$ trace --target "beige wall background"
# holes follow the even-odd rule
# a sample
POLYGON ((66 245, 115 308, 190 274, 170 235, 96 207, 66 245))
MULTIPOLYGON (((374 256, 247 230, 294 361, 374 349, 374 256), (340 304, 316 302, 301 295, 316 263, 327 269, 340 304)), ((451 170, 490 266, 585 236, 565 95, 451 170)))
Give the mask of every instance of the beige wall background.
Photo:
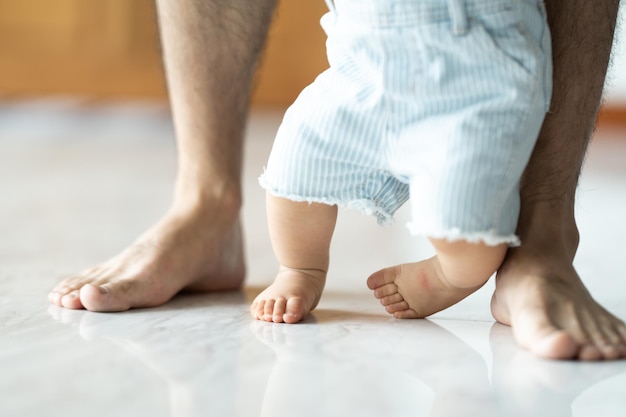
MULTIPOLYGON (((35 96, 55 94, 77 94, 97 98, 166 98, 154 4, 152 0, 0 0, 0 96, 35 96)), ((324 35, 317 22, 326 9, 323 1, 282 0, 278 9, 269 36, 269 40, 257 78, 253 101, 258 104, 283 105, 291 103, 301 89, 326 67, 324 35)))

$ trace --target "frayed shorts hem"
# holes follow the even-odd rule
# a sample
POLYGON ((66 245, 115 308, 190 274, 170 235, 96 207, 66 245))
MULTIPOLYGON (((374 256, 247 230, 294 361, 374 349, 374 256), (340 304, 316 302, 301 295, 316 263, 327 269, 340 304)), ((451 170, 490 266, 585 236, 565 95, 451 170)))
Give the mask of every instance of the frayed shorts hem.
POLYGON ((463 241, 471 243, 483 243, 488 246, 496 246, 502 244, 508 244, 509 247, 518 247, 521 243, 519 237, 514 234, 504 235, 500 234, 493 230, 465 232, 458 228, 453 228, 442 230, 433 230, 418 226, 413 223, 408 223, 407 227, 412 235, 417 236, 425 236, 436 239, 444 239, 451 242, 459 241, 463 241))
POLYGON ((265 182, 262 176, 259 180, 260 185, 269 193, 273 196, 286 199, 295 202, 306 202, 310 204, 315 203, 330 205, 335 205, 339 207, 356 210, 366 215, 375 217, 379 225, 383 226, 392 224, 394 220, 393 214, 381 207, 371 200, 367 199, 345 199, 314 196, 304 196, 293 194, 283 193, 274 189, 265 182))
MULTIPOLYGON (((282 198, 295 202, 305 202, 310 204, 315 203, 329 205, 335 205, 339 207, 356 210, 366 215, 375 217, 378 223, 383 226, 392 224, 394 221, 394 214, 377 205, 374 201, 367 199, 344 199, 328 197, 310 196, 306 196, 278 191, 265 182, 262 175, 259 179, 260 185, 270 194, 275 197, 282 198)), ((436 230, 417 225, 414 223, 410 222, 406 225, 411 235, 418 236, 423 236, 436 239, 445 239, 451 242, 458 241, 465 241, 471 243, 483 243, 489 246, 494 246, 502 244, 506 244, 510 247, 516 247, 521 245, 520 240, 518 236, 514 234, 503 235, 494 230, 465 232, 458 228, 452 228, 440 230, 436 230)))

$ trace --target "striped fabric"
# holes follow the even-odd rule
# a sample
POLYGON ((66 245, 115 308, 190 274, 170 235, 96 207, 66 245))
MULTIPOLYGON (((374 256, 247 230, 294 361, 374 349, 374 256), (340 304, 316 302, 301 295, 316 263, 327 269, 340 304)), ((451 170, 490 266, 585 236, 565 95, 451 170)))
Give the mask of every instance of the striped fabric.
POLYGON ((410 232, 431 237, 498 243, 520 244, 515 232, 519 211, 519 180, 529 158, 549 103, 551 88, 550 40, 543 4, 538 0, 327 0, 330 10, 321 20, 327 35, 327 53, 330 67, 305 89, 287 111, 280 127, 266 168, 260 179, 261 185, 274 195, 297 201, 317 202, 354 208, 375 216, 381 224, 390 222, 395 211, 410 198, 412 213, 410 232))

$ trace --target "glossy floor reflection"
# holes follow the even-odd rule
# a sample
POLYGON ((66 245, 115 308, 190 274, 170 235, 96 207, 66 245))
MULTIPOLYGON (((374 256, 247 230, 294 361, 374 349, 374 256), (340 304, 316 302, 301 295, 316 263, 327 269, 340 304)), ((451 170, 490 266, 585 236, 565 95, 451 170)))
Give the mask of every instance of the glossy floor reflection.
MULTIPOLYGON (((313 316, 297 326, 252 321, 247 310, 250 300, 271 280, 275 267, 264 222, 263 193, 255 181, 266 159, 281 112, 255 111, 250 124, 246 164, 246 203, 244 216, 247 232, 248 284, 243 291, 213 294, 182 294, 163 307, 110 314, 73 311, 48 305, 45 294, 59 278, 115 254, 167 208, 175 165, 171 128, 162 107, 147 105, 88 109, 71 104, 27 103, 0 106, 0 187, 5 193, 0 205, 0 415, 4 417, 57 416, 219 416, 273 416, 623 416, 626 405, 626 361, 606 363, 553 362, 536 359, 514 345, 510 328, 494 323, 488 308, 491 284, 458 305, 427 320, 401 321, 388 317, 364 285, 368 273, 386 265, 429 256, 430 250, 423 240, 411 239, 405 231, 406 212, 401 212, 395 225, 380 229, 372 218, 342 210, 332 251, 328 289, 313 316)), ((581 186, 578 213, 583 240, 576 263, 593 295, 620 317, 626 320, 626 258, 622 255, 626 205, 626 134, 605 131, 592 147, 581 186)))

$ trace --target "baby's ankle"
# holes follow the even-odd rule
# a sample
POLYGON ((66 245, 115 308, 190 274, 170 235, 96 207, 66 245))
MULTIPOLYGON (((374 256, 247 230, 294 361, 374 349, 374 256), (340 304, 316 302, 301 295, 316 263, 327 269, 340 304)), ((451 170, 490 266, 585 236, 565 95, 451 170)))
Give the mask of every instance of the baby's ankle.
POLYGON ((468 243, 464 245, 457 245, 453 251, 438 251, 437 256, 433 258, 433 265, 434 269, 442 283, 451 289, 476 289, 484 285, 496 272, 504 260, 507 250, 507 245, 490 246, 479 244, 468 243))
POLYGON ((312 268, 303 268, 287 267, 283 265, 280 265, 277 277, 286 274, 293 274, 300 275, 304 277, 307 277, 316 281, 325 281, 327 273, 327 271, 322 269, 312 268))
POLYGON ((465 275, 455 269, 457 268, 448 266, 444 271, 438 256, 431 258, 433 265, 433 269, 436 273, 437 279, 441 282, 445 289, 452 291, 478 288, 486 283, 490 276, 486 274, 479 275, 473 274, 471 276, 465 275))

